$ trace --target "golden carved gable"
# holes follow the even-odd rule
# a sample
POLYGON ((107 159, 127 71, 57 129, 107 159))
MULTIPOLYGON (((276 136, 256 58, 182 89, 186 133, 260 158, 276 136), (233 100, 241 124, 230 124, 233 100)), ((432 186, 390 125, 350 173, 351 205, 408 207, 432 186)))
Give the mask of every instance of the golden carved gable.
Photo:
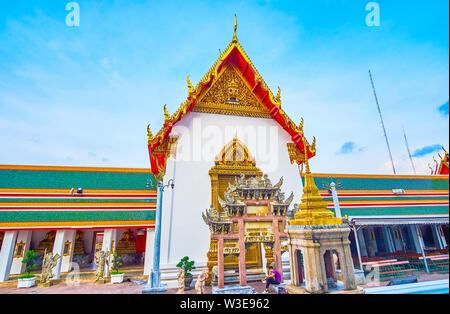
POLYGON ((236 71, 231 64, 227 64, 227 65, 217 80, 196 105, 194 106, 193 111, 221 114, 256 117, 270 118, 270 112, 265 106, 260 103, 241 77, 236 71))

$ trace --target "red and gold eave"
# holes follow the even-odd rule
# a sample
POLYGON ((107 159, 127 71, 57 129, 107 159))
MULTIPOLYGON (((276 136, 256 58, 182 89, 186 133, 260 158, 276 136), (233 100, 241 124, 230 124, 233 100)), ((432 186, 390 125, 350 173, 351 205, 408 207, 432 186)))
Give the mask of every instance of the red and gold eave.
POLYGON ((444 151, 445 154, 443 158, 441 158, 441 161, 438 170, 436 174, 441 175, 449 175, 449 156, 448 152, 444 151))
MULTIPOLYGON (((229 63, 234 66, 235 70, 241 75, 257 98, 270 112, 271 117, 277 121, 283 129, 289 133, 293 142, 303 155, 306 152, 308 159, 316 155, 315 145, 310 145, 306 141, 306 150, 303 141, 303 130, 298 127, 288 116, 281 107, 281 102, 277 101, 268 87, 246 54, 235 37, 212 67, 194 89, 190 92, 186 100, 174 114, 170 118, 165 121, 163 126, 156 136, 148 140, 148 145, 151 167, 153 174, 164 173, 167 154, 157 152, 159 147, 167 141, 172 129, 174 125, 184 117, 188 112, 192 111, 196 103, 199 102, 206 93, 214 84, 218 78, 223 68, 229 63)), ((303 161, 297 161, 299 164, 303 161)))

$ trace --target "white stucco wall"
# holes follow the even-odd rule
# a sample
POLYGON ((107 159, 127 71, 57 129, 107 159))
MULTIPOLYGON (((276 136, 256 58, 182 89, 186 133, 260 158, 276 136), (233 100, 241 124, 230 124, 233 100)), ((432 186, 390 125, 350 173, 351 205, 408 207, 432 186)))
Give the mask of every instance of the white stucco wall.
POLYGON ((195 261, 198 266, 204 265, 207 261, 206 254, 209 248, 209 230, 201 215, 211 204, 211 189, 209 171, 214 165, 215 157, 227 143, 231 141, 235 135, 245 144, 255 159, 256 165, 263 173, 268 174, 274 185, 283 175, 284 179, 282 190, 287 198, 292 191, 295 195, 293 203, 300 203, 302 185, 297 165, 290 162, 286 144, 292 142, 289 134, 281 128, 277 122, 272 119, 241 117, 235 116, 190 112, 179 122, 173 128, 172 135, 178 135, 177 159, 169 158, 167 162, 165 184, 170 178, 175 178, 175 187, 173 191, 169 188, 165 190, 163 202, 161 250, 161 268, 169 268, 178 262, 181 257, 188 256, 195 261), (173 210, 171 233, 170 230, 171 206, 173 210))

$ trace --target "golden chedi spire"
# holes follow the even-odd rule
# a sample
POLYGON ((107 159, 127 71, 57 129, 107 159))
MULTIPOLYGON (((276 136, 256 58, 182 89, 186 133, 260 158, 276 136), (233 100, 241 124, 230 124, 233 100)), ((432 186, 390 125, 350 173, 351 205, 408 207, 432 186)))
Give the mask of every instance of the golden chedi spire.
POLYGON ((235 20, 234 33, 232 42, 235 43, 237 43, 238 42, 236 33, 237 31, 237 16, 235 13, 235 20))
POLYGON ((317 226, 324 225, 342 225, 342 219, 336 218, 333 212, 327 209, 327 204, 320 195, 319 190, 315 184, 314 179, 310 171, 309 162, 308 162, 306 141, 303 137, 304 151, 304 159, 305 169, 304 182, 303 195, 301 199, 301 203, 299 206, 299 211, 294 215, 294 219, 288 222, 291 225, 317 226))

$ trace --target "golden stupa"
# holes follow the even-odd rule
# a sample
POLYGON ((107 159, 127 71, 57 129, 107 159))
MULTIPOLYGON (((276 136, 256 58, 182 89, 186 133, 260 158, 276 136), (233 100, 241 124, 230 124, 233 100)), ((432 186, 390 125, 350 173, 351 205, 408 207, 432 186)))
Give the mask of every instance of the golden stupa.
MULTIPOLYGON (((304 165, 305 163, 305 178, 304 182, 303 195, 301 199, 301 203, 299 206, 299 212, 295 213, 294 219, 289 221, 289 225, 319 226, 322 225, 342 225, 342 219, 335 217, 335 214, 331 211, 327 209, 327 204, 320 195, 319 190, 315 184, 314 179, 310 171, 308 160, 305 150, 304 165)), ((305 146, 306 147, 305 139, 303 139, 305 146)))

